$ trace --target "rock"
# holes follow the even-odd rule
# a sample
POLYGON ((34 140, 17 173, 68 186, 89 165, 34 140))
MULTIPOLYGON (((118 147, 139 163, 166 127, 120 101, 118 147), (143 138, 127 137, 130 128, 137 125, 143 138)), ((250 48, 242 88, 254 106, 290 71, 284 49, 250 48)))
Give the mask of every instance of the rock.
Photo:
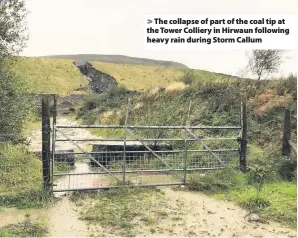
POLYGON ((88 63, 83 64, 85 65, 79 65, 78 67, 82 74, 86 76, 88 78, 89 82, 89 86, 94 93, 103 93, 107 91, 112 87, 118 84, 115 78, 109 75, 99 71, 92 67, 92 65, 88 63))
POLYGON ((250 222, 259 222, 261 220, 258 214, 249 214, 246 218, 247 221, 250 222))
MULTIPOLYGON (((124 151, 124 145, 122 144, 108 144, 110 145, 102 144, 95 144, 94 146, 93 144, 92 152, 106 152, 108 153, 104 153, 96 154, 92 157, 106 168, 110 163, 112 160, 112 162, 119 161, 123 160, 123 153, 119 153, 120 151, 124 151)), ((154 158, 154 156, 151 152, 150 154, 149 151, 144 145, 135 143, 137 144, 134 144, 126 145, 126 151, 132 151, 135 153, 128 153, 126 154, 127 158, 127 163, 139 158, 143 159, 145 158, 147 159, 154 158), (142 152, 142 151, 146 151, 147 152, 142 152)), ((167 144, 160 144, 156 145, 148 145, 148 147, 154 151, 169 151, 173 150, 172 146, 167 144)), ((90 162, 91 166, 98 166, 98 164, 92 160, 90 162)))
POLYGON ((74 150, 70 149, 72 150, 56 150, 55 153, 59 153, 60 154, 55 154, 55 161, 58 162, 62 163, 65 162, 72 166, 74 166, 75 162, 75 155, 71 153, 74 153, 74 150))

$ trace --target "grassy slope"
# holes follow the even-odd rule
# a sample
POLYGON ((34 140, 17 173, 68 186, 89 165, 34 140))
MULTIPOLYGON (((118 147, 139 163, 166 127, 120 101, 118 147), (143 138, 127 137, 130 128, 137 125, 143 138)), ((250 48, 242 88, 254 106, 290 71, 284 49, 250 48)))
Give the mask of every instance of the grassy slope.
POLYGON ((98 70, 114 77, 118 82, 120 84, 126 87, 131 90, 135 90, 140 91, 149 89, 154 88, 166 87, 177 80, 180 77, 184 75, 185 69, 176 68, 160 66, 133 65, 127 64, 117 64, 101 62, 97 62, 91 61, 91 65, 98 70))
POLYGON ((64 95, 75 93, 86 93, 86 88, 88 84, 87 80, 83 77, 77 67, 74 65, 72 60, 57 59, 30 57, 19 57, 14 67, 14 71, 16 75, 24 79, 28 84, 30 92, 35 93, 55 93, 59 94, 64 95))
MULTIPOLYGON (((37 157, 30 155, 26 154, 24 146, 18 146, 7 144, 0 144, 1 161, 0 168, 0 196, 5 196, 13 197, 18 194, 26 193, 40 190, 42 185, 42 168, 41 161, 37 157)), ((4 200, 0 200, 0 206, 3 201, 4 200)))

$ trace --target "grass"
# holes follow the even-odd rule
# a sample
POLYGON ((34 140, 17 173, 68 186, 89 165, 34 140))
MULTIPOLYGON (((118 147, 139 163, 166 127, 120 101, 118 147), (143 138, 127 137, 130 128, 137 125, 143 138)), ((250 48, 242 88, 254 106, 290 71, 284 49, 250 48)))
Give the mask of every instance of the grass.
MULTIPOLYGON (((296 198, 297 191, 297 185, 293 183, 287 182, 276 182, 269 184, 265 184, 263 189, 261 193, 261 197, 264 198, 270 202, 270 206, 263 208, 258 211, 259 215, 264 219, 279 222, 292 228, 297 228, 297 196, 296 198)), ((225 193, 217 193, 213 194, 214 198, 232 201, 241 206, 246 208, 247 203, 250 199, 255 197, 256 192, 254 188, 250 186, 246 186, 241 189, 233 189, 225 193)))
POLYGON ((75 166, 70 165, 68 162, 55 162, 54 165, 54 169, 55 173, 69 173, 74 170, 75 166))
POLYGON ((28 85, 30 93, 53 93, 62 95, 75 94, 84 94, 88 93, 87 86, 88 86, 88 82, 81 74, 78 68, 74 65, 72 60, 55 59, 34 57, 18 57, 13 69, 17 76, 21 77, 28 85))
POLYGON ((47 236, 48 231, 44 224, 43 224, 39 222, 32 222, 28 220, 23 223, 10 225, 0 228, 0 237, 44 237, 46 234, 47 236))
POLYGON ((20 145, 2 144, 0 148, 1 163, 0 168, 0 206, 7 206, 5 207, 13 206, 19 208, 26 208, 43 207, 47 205, 51 200, 47 195, 43 193, 42 188, 42 168, 41 161, 36 157, 30 154, 27 154, 25 147, 20 145))
POLYGON ((0 188, 0 195, 14 195, 14 194, 27 192, 41 187, 42 183, 42 168, 41 161, 35 156, 26 153, 26 150, 24 146, 18 145, 19 146, 8 144, 2 145, 0 148, 1 157, 0 188))
POLYGON ((183 69, 169 67, 159 66, 132 65, 130 64, 118 64, 99 62, 95 62, 93 61, 89 63, 95 68, 100 71, 110 75, 116 79, 120 85, 124 86, 131 90, 143 91, 157 87, 166 87, 177 80, 180 77, 184 75, 185 70, 183 69))
POLYGON ((113 235, 118 236, 135 236, 139 234, 144 234, 148 233, 152 235, 159 231, 162 232, 161 226, 166 223, 166 219, 170 219, 173 225, 180 222, 182 219, 183 212, 181 210, 181 205, 176 208, 170 206, 165 198, 164 193, 159 190, 152 188, 121 188, 119 189, 114 189, 99 193, 90 193, 89 195, 79 194, 73 196, 72 201, 76 203, 77 206, 81 207, 80 219, 87 221, 90 225, 96 226, 97 230, 103 229, 99 236, 113 235))

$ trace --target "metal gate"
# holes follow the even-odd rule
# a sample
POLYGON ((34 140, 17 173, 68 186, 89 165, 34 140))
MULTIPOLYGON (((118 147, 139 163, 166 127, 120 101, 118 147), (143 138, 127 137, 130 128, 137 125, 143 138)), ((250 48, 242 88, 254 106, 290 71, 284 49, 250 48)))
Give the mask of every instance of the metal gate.
MULTIPOLYGON (((232 160, 239 157, 245 160, 245 153, 241 151, 243 140, 243 126, 190 126, 188 120, 186 125, 176 126, 128 125, 130 102, 129 100, 124 125, 80 125, 76 124, 66 125, 60 125, 56 123, 56 115, 53 116, 50 168, 51 174, 50 183, 54 192, 85 190, 90 190, 115 187, 126 185, 137 186, 157 186, 186 185, 191 174, 201 173, 207 171, 225 168, 232 160), (202 137, 199 133, 205 130, 212 131, 235 131, 236 136, 227 138, 219 137, 202 137), (214 141, 230 141, 231 148, 212 148, 207 143, 214 141), (114 135, 113 138, 96 136, 94 134, 103 135, 95 132, 104 130, 106 135, 114 135), (158 130, 163 132, 164 137, 152 137, 158 130), (93 134, 88 134, 91 128, 93 134), (87 133, 87 137, 81 136, 87 133), (80 134, 80 130, 85 132, 80 134)), ((191 103, 190 104, 188 118, 190 113, 191 103)))

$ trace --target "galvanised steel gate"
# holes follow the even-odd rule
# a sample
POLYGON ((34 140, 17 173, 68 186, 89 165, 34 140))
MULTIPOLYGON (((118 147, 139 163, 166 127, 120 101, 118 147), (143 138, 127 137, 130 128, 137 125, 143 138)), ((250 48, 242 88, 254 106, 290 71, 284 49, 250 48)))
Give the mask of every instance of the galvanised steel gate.
POLYGON ((145 186, 156 186, 187 185, 189 175, 211 170, 224 169, 234 158, 245 158, 245 153, 240 150, 242 141, 247 141, 242 139, 243 126, 190 126, 188 122, 181 126, 155 126, 127 125, 130 105, 129 101, 124 125, 80 125, 76 124, 64 125, 56 124, 56 119, 53 120, 52 137, 51 170, 51 184, 54 192, 85 190, 90 190, 115 187, 126 185, 145 186), (228 138, 218 137, 203 137, 198 134, 204 130, 213 131, 235 131, 237 136, 228 138), (105 130, 105 135, 119 135, 112 138, 104 138, 97 136, 91 136, 87 138, 82 138, 81 134, 75 132, 90 130, 105 130), (215 148, 206 144, 213 142, 229 142, 230 148, 215 148), (151 137, 155 134, 164 134, 162 138, 151 137), (160 130, 164 133, 154 133, 160 130), (70 146, 65 146, 67 142, 70 146))

